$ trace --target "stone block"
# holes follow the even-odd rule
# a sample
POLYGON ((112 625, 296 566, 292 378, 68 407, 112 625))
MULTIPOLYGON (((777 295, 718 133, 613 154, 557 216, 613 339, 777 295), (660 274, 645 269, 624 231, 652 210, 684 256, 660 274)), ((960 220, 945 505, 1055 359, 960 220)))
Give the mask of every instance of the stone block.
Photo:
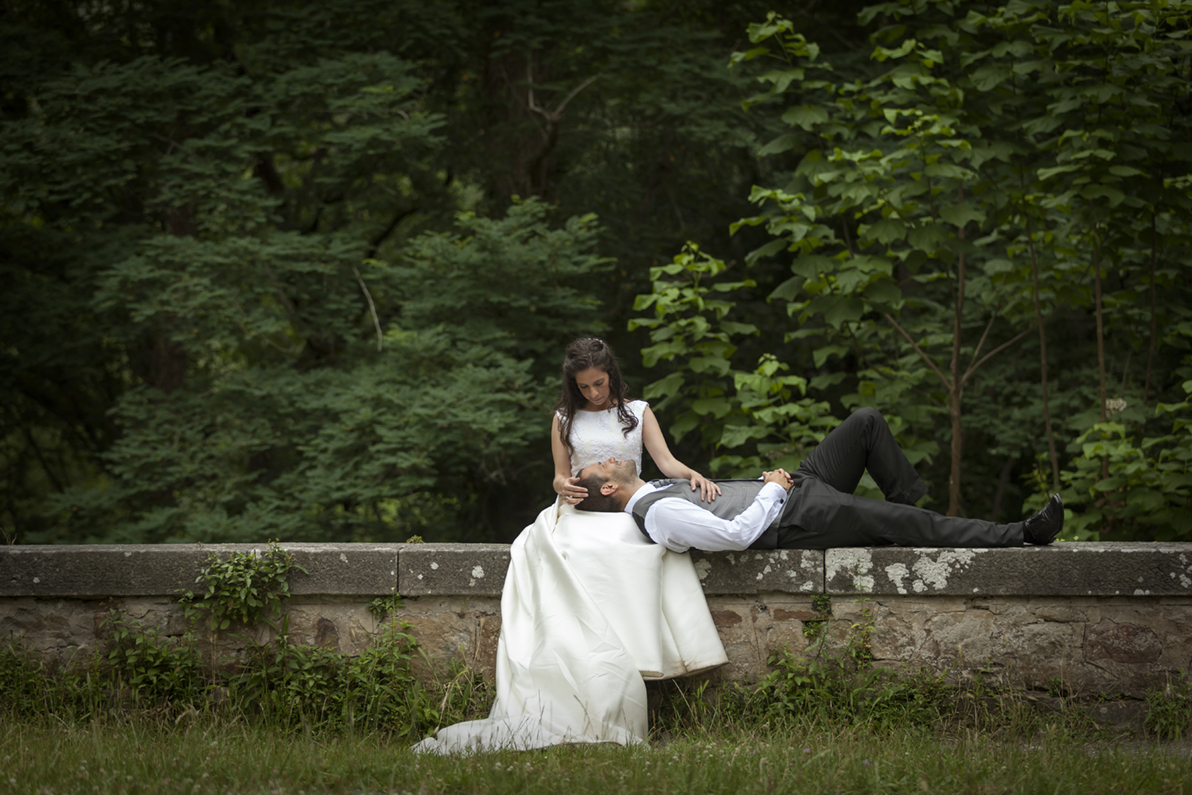
POLYGON ((817 594, 823 591, 823 553, 816 550, 779 550, 705 553, 694 551, 690 553, 696 571, 706 595, 752 595, 762 593, 817 594))
POLYGON ((0 596, 16 596, 102 598, 108 597, 178 595, 191 587, 207 555, 207 549, 197 545, 104 545, 70 546, 17 545, 0 547, 0 596))
POLYGON ((781 594, 768 594, 765 600, 743 599, 733 596, 712 596, 707 602, 730 663, 721 673, 726 679, 741 680, 756 680, 770 671, 768 659, 775 652, 788 651, 797 655, 804 654, 810 641, 804 634, 805 622, 818 620, 822 617, 814 610, 810 598, 791 597, 781 594))
POLYGON ((461 661, 479 673, 484 680, 494 681, 496 652, 501 627, 500 600, 494 597, 448 598, 423 597, 406 599, 396 619, 407 626, 407 630, 417 641, 426 658, 419 654, 414 660, 415 668, 420 678, 426 679, 442 673, 452 661, 461 661))
POLYGON ((402 546, 399 561, 398 591, 404 596, 500 596, 510 560, 509 546, 500 544, 411 544, 402 546))
POLYGON ((379 596, 396 594, 398 586, 398 565, 400 550, 406 545, 396 544, 337 544, 287 543, 280 546, 293 555, 295 562, 307 571, 292 571, 290 578, 290 592, 299 595, 379 596))
POLYGON ((317 600, 308 597, 289 600, 284 610, 289 620, 289 631, 293 641, 298 644, 317 645, 352 656, 358 656, 366 649, 377 631, 377 623, 364 604, 358 602, 317 600))
POLYGON ((1045 548, 975 549, 914 548, 895 547, 834 549, 825 551, 825 587, 829 594, 886 595, 1147 596, 1170 595, 1192 595, 1192 545, 1177 543, 1058 543, 1045 548))
MULTIPOLYGON (((226 556, 234 552, 264 551, 266 544, 187 545, 110 545, 64 546, 37 545, 0 547, 0 596, 24 596, 92 598, 135 596, 176 596, 196 588, 196 579, 211 554, 226 556)), ((282 545, 306 571, 292 571, 290 578, 291 594, 386 595, 396 593, 399 545, 293 543, 282 545)))

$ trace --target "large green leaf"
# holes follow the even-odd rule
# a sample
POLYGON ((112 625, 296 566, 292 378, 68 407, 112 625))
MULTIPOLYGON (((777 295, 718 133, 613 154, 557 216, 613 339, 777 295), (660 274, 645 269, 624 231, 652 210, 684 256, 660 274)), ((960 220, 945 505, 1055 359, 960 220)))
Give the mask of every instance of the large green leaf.
POLYGON ((828 120, 828 111, 823 107, 811 105, 801 105, 786 110, 781 117, 783 122, 792 126, 797 126, 809 131, 813 130, 815 126, 828 120))
POLYGON ((845 323, 859 320, 864 310, 864 305, 861 299, 852 296, 834 300, 824 312, 824 318, 827 323, 835 328, 839 328, 845 323))

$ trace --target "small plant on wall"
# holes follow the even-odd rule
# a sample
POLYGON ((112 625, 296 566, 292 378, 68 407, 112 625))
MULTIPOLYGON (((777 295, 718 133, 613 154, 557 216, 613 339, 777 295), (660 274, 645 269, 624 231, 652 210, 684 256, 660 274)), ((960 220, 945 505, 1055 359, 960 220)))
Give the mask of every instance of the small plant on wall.
POLYGON ((194 621, 206 615, 208 629, 213 632, 227 630, 233 622, 249 625, 265 622, 275 630, 282 611, 282 600, 290 595, 288 579, 291 570, 307 571, 295 562, 294 557, 273 541, 263 551, 235 552, 225 559, 215 552, 211 553, 195 582, 205 589, 198 593, 187 591, 180 599, 188 619, 194 621))

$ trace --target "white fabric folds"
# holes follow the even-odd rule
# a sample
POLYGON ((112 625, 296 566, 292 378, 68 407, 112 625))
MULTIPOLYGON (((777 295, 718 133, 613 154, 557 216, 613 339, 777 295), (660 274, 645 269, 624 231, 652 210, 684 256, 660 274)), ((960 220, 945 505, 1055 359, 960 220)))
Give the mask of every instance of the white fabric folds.
POLYGON ((591 514, 558 503, 544 510, 514 541, 502 597, 502 624, 496 663, 497 696, 489 718, 443 728, 413 747, 416 751, 446 754, 504 749, 530 749, 565 743, 640 743, 648 732, 644 678, 659 679, 695 673, 728 662, 690 558, 647 542, 627 514, 591 514))

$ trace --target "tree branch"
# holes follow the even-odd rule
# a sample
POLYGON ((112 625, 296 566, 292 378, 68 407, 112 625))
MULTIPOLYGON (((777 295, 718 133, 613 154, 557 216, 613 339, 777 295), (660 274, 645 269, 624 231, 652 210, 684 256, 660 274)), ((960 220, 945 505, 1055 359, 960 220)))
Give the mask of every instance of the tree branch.
POLYGON ((396 229, 399 224, 407 217, 419 211, 419 207, 415 206, 403 211, 399 211, 386 227, 379 233, 370 240, 370 247, 365 259, 374 259, 380 246, 396 229))
MULTIPOLYGON (((991 316, 986 326, 975 350, 972 355, 974 360, 978 357, 985 342, 994 322, 998 316, 996 310, 991 316)), ((971 365, 969 369, 961 380, 963 384, 972 370, 971 365)))
POLYGON ((381 328, 373 300, 369 291, 357 267, 353 264, 352 269, 358 283, 366 298, 373 321, 377 336, 377 349, 379 353, 382 349, 382 341, 383 337, 381 328))
POLYGON ((532 72, 532 62, 527 58, 528 109, 541 115, 551 124, 556 124, 561 118, 568 103, 585 88, 601 76, 601 72, 592 76, 582 82, 567 95, 554 111, 548 111, 537 105, 534 99, 532 72))
POLYGON ((987 354, 978 361, 973 363, 963 377, 962 383, 986 361, 1008 347, 1012 345, 1037 328, 1037 324, 1033 323, 1024 330, 1008 341, 999 346, 987 354))
POLYGON ((951 391, 953 385, 936 364, 915 342, 911 337, 897 322, 889 313, 883 313, 883 315, 908 342, 916 353, 920 356, 937 375, 945 386, 951 391))

